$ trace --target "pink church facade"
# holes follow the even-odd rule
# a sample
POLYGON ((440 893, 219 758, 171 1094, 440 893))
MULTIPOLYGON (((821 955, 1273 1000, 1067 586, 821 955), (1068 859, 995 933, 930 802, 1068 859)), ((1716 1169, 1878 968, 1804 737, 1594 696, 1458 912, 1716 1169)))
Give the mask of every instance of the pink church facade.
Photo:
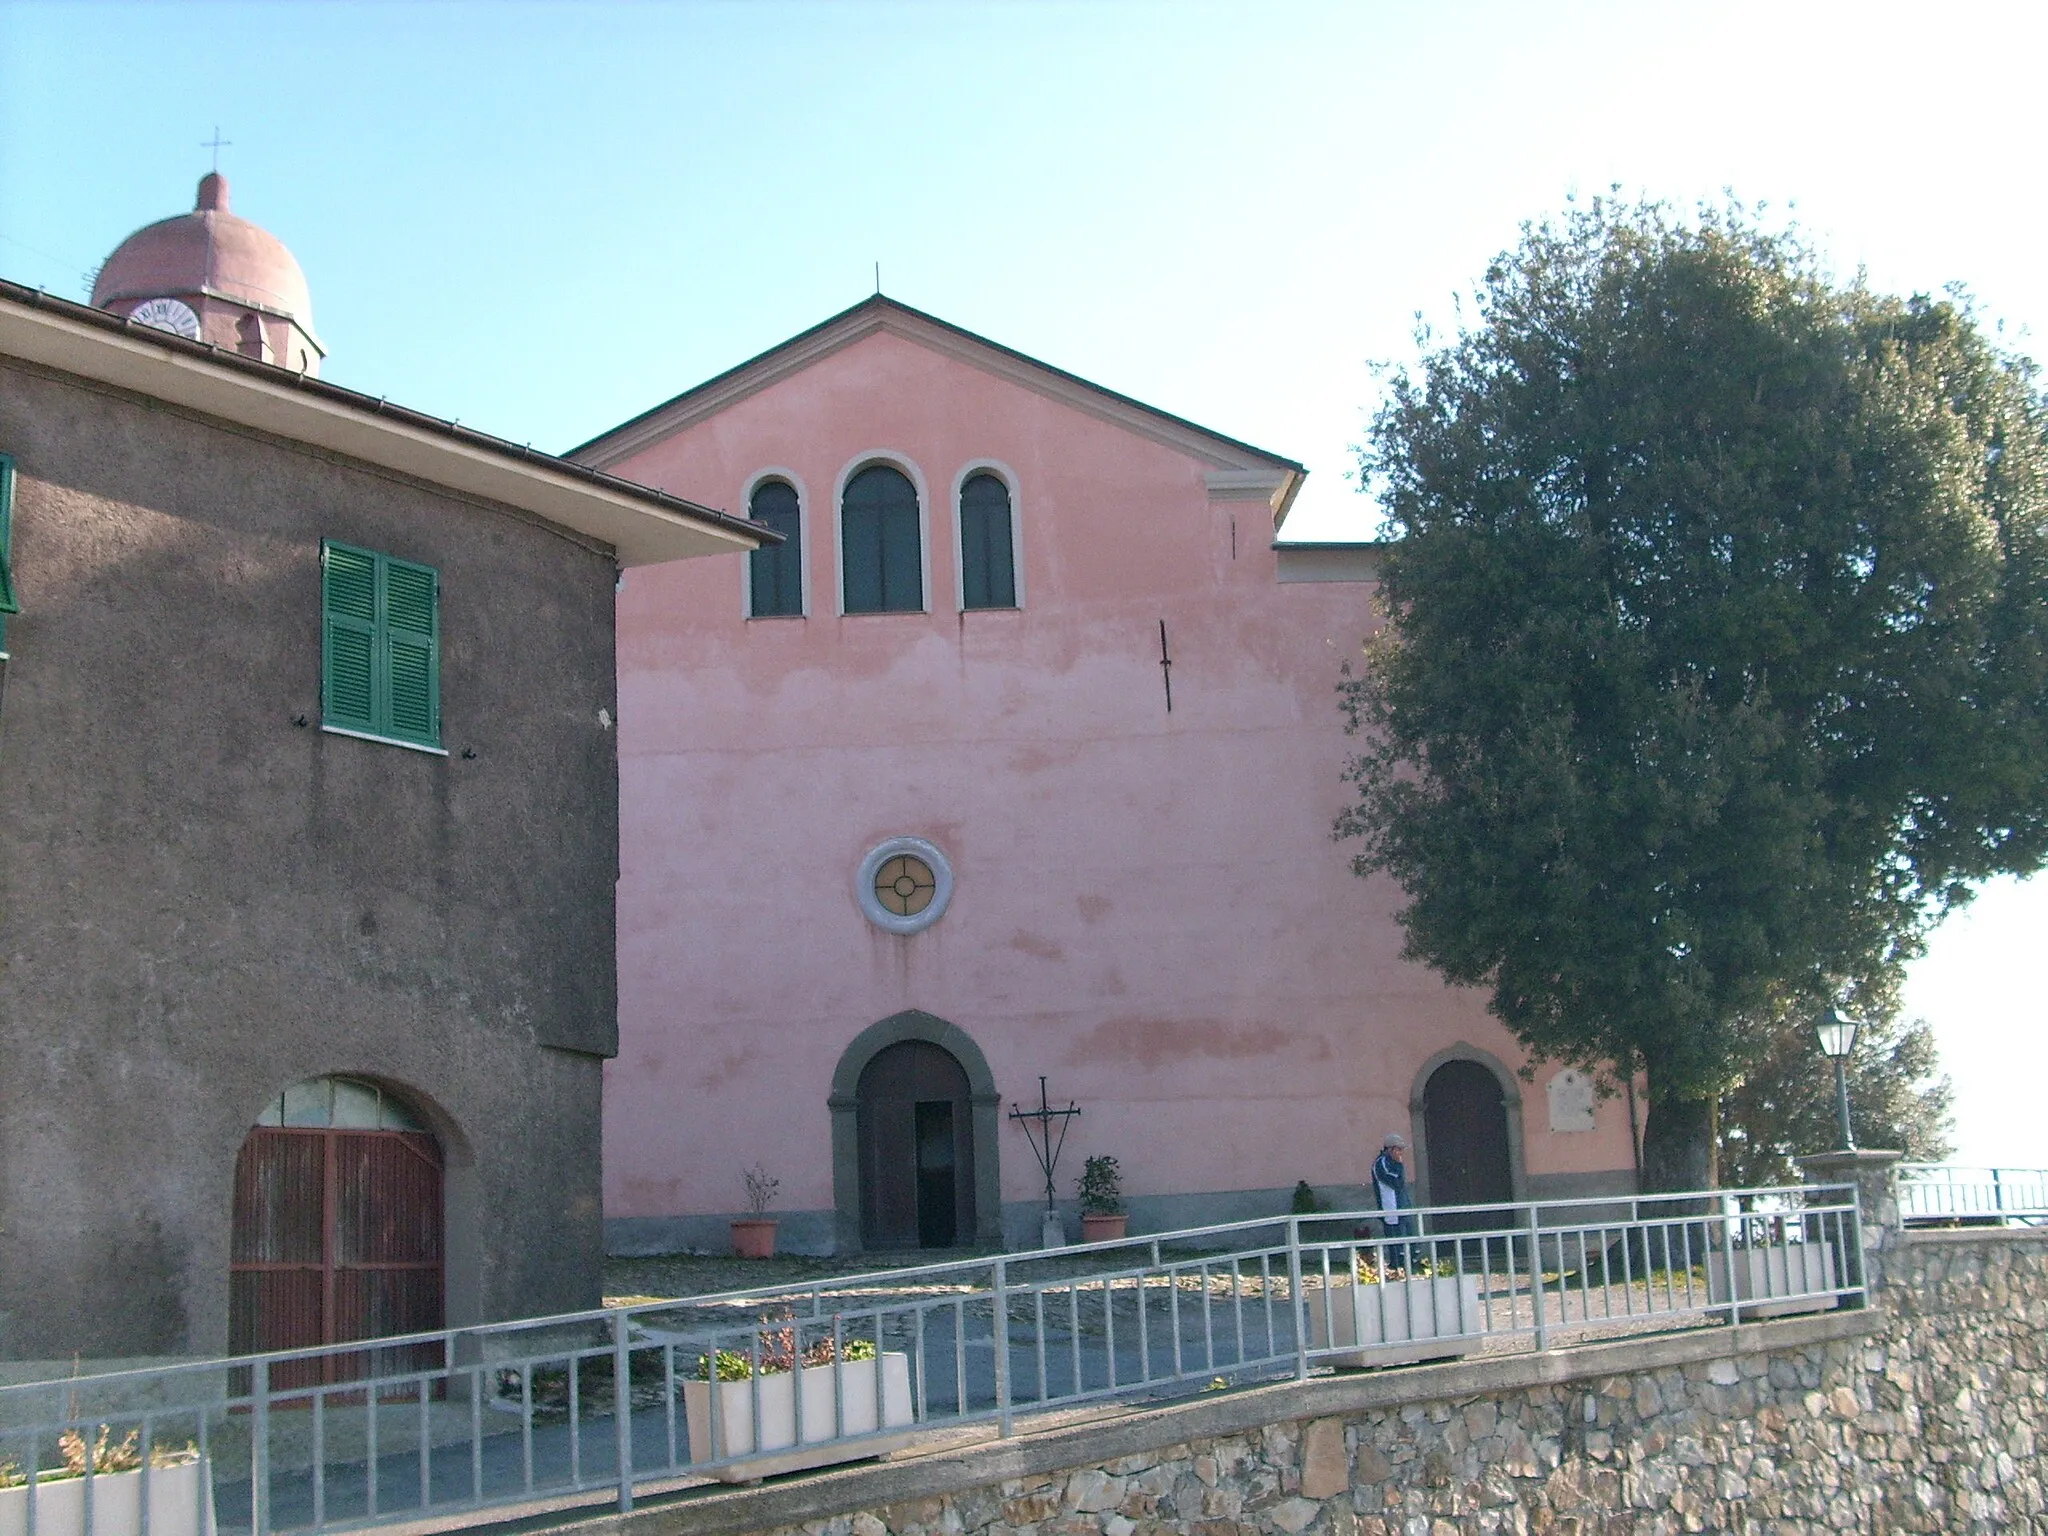
POLYGON ((1117 1156, 1136 1232, 1284 1210, 1297 1179, 1335 1203, 1358 1200, 1383 1136, 1406 1135, 1421 1199, 1569 1198, 1634 1187, 1630 1109, 1549 1063, 1522 1081, 1523 1053, 1471 994, 1400 958, 1396 888, 1356 877, 1331 833, 1347 750, 1336 682, 1373 623, 1370 546, 1274 546, 1300 466, 1142 406, 878 297, 577 450, 583 462, 711 506, 779 509, 794 553, 635 570, 619 594, 619 1056, 605 1067, 604 1172, 608 1240, 615 1251, 722 1250, 749 1166, 778 1178, 783 1247, 814 1252, 978 1242, 1036 1245, 1044 1182, 1011 1106, 1078 1102, 1058 1176, 1065 1206, 1085 1156, 1117 1156))

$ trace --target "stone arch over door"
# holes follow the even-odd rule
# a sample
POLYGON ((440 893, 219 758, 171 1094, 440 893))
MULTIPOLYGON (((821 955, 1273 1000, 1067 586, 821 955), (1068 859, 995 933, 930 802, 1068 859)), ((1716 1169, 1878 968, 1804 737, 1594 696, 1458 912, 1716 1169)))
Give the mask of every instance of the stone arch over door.
MULTIPOLYGON (((237 1354, 334 1344, 438 1330, 447 1324, 449 1249, 447 1144, 418 1094, 369 1076, 327 1075, 295 1082, 266 1103, 242 1142, 235 1164, 231 1225, 229 1349, 237 1354)), ((286 1386, 345 1379, 364 1372, 430 1367, 439 1363, 438 1345, 407 1350, 314 1357, 284 1365, 272 1383, 286 1386)))
POLYGON ((984 1054, 966 1032, 941 1018, 916 1010, 905 1010, 867 1027, 847 1046, 834 1073, 828 1105, 832 1130, 835 1251, 844 1255, 862 1250, 861 1145, 859 1119, 861 1078, 871 1064, 889 1048, 914 1041, 936 1046, 951 1056, 965 1075, 972 1156, 972 1204, 974 1232, 957 1237, 981 1246, 1000 1246, 1001 1220, 999 1162, 999 1096, 984 1054))
POLYGON ((1517 1202, 1527 1197, 1521 1086, 1515 1075, 1496 1055, 1461 1041, 1428 1057, 1414 1077, 1410 1100, 1412 1164, 1417 1204, 1448 1203, 1434 1175, 1448 1149, 1432 1148, 1429 1107, 1429 1086, 1440 1070, 1454 1062, 1482 1070, 1499 1088, 1502 1133, 1505 1137, 1509 1180, 1508 1198, 1517 1202))

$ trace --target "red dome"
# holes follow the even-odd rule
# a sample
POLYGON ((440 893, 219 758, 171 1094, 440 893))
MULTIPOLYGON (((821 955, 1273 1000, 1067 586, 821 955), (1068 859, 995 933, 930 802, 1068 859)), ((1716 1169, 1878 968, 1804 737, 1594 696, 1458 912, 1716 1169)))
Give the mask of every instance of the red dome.
POLYGON ((107 259, 94 284, 91 301, 98 308, 123 300, 208 292, 293 318, 306 333, 313 333, 309 292, 301 267, 281 241, 259 226, 230 213, 226 179, 214 172, 201 180, 194 212, 145 226, 129 236, 107 259))

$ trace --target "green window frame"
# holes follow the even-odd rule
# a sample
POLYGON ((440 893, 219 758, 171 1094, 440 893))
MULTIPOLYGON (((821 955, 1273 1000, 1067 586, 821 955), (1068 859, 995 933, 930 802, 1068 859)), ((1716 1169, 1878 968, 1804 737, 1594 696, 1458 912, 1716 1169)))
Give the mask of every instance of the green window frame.
POLYGON ((20 613, 11 570, 11 516, 15 476, 13 458, 0 453, 0 657, 6 654, 6 615, 20 613))
POLYGON ((327 729, 440 751, 438 575, 434 568, 329 540, 322 543, 323 599, 323 724, 327 729))

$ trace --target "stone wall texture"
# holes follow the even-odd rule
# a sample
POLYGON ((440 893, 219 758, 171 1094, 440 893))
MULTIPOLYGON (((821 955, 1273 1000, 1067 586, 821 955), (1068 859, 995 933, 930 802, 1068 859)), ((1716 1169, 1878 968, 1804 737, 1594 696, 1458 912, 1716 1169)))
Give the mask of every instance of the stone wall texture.
MULTIPOLYGON (((1610 1345, 1578 1354, 1605 1367, 1501 1390, 1459 1393, 1329 1413, 1326 1382, 1269 1391, 1322 1392, 1315 1415, 1161 1445, 1150 1451, 968 1487, 928 1476, 933 1496, 838 1510, 771 1527, 775 1536, 1361 1536, 1450 1536, 1459 1532, 1570 1533, 1574 1536, 1719 1531, 1791 1536, 1822 1532, 2048 1532, 2048 1500, 2035 1440, 2048 1426, 2048 1233, 1917 1234, 1889 1250, 1880 1308, 1829 1338, 1814 1319, 1750 1325, 1742 1346, 1718 1354, 1696 1335, 1695 1358, 1671 1365, 1670 1342, 1610 1345), (1647 1368, 1625 1369, 1632 1350, 1647 1368)), ((694 1529, 699 1523, 649 1510, 649 1523, 694 1529)), ((917 1486, 913 1463, 891 1468, 897 1487, 917 1486)), ((1154 1416, 1167 1434, 1186 1407, 1154 1416)), ((1412 1373, 1420 1389, 1440 1367, 1412 1373)))

